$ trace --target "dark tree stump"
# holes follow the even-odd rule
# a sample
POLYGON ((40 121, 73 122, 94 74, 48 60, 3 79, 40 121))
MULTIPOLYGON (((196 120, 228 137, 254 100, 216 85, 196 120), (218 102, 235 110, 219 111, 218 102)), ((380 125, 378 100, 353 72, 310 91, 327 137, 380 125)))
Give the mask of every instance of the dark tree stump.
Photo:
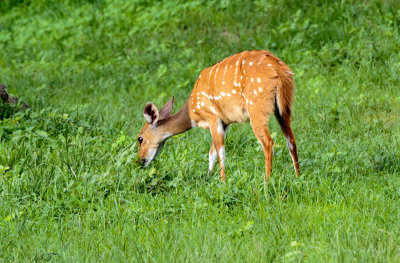
POLYGON ((2 99, 3 103, 5 103, 15 107, 15 106, 19 106, 22 108, 24 109, 28 109, 30 106, 24 102, 23 101, 19 101, 18 98, 10 95, 8 93, 6 90, 6 86, 4 84, 0 84, 0 98, 2 99), (19 105, 18 105, 18 101, 19 103, 19 105))

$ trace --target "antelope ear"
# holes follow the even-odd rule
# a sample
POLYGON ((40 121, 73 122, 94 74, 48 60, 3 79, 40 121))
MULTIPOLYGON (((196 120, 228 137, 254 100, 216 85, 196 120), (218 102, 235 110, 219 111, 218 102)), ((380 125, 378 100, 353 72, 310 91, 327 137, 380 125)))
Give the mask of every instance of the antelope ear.
POLYGON ((150 102, 148 103, 147 103, 144 109, 144 111, 143 113, 146 120, 148 124, 154 125, 156 124, 159 118, 159 111, 155 104, 154 104, 150 102))
POLYGON ((172 97, 172 99, 166 103, 163 107, 160 112, 160 119, 164 119, 170 116, 171 116, 173 108, 174 102, 174 97, 172 97))

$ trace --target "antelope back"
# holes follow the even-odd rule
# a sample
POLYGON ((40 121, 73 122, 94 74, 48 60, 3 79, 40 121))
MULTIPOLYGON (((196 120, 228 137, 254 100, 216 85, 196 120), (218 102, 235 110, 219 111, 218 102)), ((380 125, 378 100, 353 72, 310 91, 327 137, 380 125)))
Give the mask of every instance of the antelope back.
POLYGON ((197 80, 189 101, 189 111, 191 119, 195 120, 197 125, 202 126, 207 126, 206 118, 217 115, 225 124, 248 121, 249 117, 248 112, 250 108, 256 108, 261 113, 269 114, 274 110, 277 93, 282 93, 284 101, 277 101, 278 105, 290 108, 293 95, 293 83, 292 74, 288 66, 282 61, 267 51, 246 51, 234 55, 223 60, 210 67, 203 70, 197 80), (282 85, 289 81, 291 85, 282 85), (287 89, 279 91, 277 89, 287 89))

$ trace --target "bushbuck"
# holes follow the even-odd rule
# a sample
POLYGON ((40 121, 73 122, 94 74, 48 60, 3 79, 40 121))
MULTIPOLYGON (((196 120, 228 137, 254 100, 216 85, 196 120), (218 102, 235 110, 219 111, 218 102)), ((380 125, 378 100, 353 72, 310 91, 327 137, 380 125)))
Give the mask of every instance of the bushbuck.
POLYGON ((146 167, 159 154, 166 140, 170 137, 196 127, 210 130, 212 137, 212 142, 209 154, 209 174, 213 169, 218 156, 220 167, 220 178, 223 183, 226 179, 225 172, 225 150, 224 143, 227 127, 233 123, 242 123, 249 120, 254 134, 262 146, 265 158, 266 179, 269 179, 272 169, 273 141, 268 129, 269 114, 274 113, 284 135, 292 158, 296 176, 300 175, 296 144, 292 130, 290 117, 294 91, 294 84, 292 71, 284 62, 268 51, 245 51, 231 56, 201 71, 190 97, 179 111, 172 115, 174 97, 160 110, 151 102, 146 104, 143 112, 146 122, 138 136, 139 151, 138 156, 146 167))

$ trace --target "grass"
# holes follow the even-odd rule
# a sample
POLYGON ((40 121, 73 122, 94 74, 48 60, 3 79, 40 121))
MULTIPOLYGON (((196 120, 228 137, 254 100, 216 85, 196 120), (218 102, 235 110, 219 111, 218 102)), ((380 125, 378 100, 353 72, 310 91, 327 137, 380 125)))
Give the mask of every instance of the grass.
POLYGON ((182 262, 266 262, 400 262, 400 98, 399 94, 400 80, 400 4, 396 1, 285 1, 281 0, 245 2, 236 1, 70 1, 62 3, 46 0, 24 1, 0 1, 0 82, 9 86, 9 92, 32 105, 28 111, 18 112, 0 121, 0 259, 5 262, 43 260, 69 262, 85 261, 182 262), (275 143, 272 178, 269 184, 263 183, 264 163, 262 151, 248 124, 230 126, 227 139, 227 184, 220 184, 218 170, 211 176, 207 176, 208 154, 211 138, 208 131, 195 129, 169 140, 162 153, 149 168, 143 169, 136 163, 137 153, 136 136, 145 122, 141 111, 148 100, 160 106, 174 95, 177 109, 184 104, 201 69, 237 52, 252 49, 268 49, 285 61, 293 70, 296 84, 293 124, 303 177, 295 178, 291 160, 276 121, 271 118, 270 127, 275 143))

